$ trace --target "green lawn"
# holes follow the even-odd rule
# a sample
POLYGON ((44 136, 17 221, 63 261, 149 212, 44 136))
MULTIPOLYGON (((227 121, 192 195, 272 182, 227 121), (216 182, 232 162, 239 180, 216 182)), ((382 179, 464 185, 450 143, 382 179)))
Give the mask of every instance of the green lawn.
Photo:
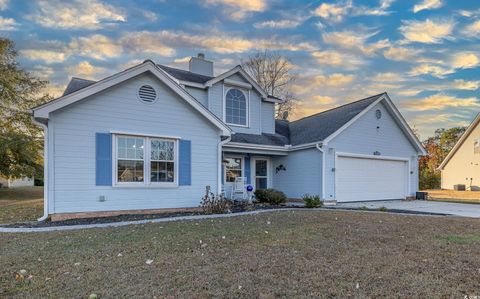
POLYGON ((466 295, 480 295, 480 221, 476 219, 395 215, 383 213, 328 211, 284 211, 215 220, 188 221, 77 231, 30 234, 0 234, 0 298, 86 298, 93 292, 101 298, 182 298, 229 297, 250 298, 347 297, 462 298, 466 295), (15 280, 15 273, 26 270, 23 280, 15 280))
POLYGON ((42 216, 43 212, 43 187, 25 187, 21 188, 14 188, 10 189, 2 188, 0 190, 0 223, 6 223, 22 221, 35 220, 42 216))

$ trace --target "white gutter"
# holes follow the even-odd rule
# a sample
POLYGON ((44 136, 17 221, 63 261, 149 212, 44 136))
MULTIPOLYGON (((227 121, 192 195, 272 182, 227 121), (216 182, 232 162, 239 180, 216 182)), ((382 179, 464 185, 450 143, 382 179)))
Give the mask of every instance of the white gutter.
POLYGON ((225 146, 230 147, 231 147, 247 149, 269 150, 276 151, 286 151, 290 150, 288 145, 282 146, 276 146, 257 144, 248 144, 236 142, 231 142, 225 146))
POLYGON ((317 141, 315 142, 307 143, 298 145, 290 146, 290 150, 292 151, 305 149, 310 148, 316 147, 319 144, 324 144, 324 142, 322 141, 317 141))
POLYGON ((317 143, 316 146, 316 147, 322 154, 322 192, 322 199, 324 202, 325 198, 325 160, 325 153, 323 148, 321 148, 325 145, 321 143, 317 143))
POLYGON ((217 177, 217 194, 221 194, 222 190, 222 184, 223 186, 222 177, 222 173, 223 157, 222 150, 223 146, 231 140, 231 136, 229 136, 224 140, 219 142, 218 145, 218 158, 217 177))
POLYGON ((43 148, 44 156, 44 213, 42 217, 37 219, 39 221, 43 221, 47 219, 49 215, 48 210, 48 127, 46 124, 39 122, 32 116, 32 120, 35 125, 41 126, 44 130, 44 150, 43 148))

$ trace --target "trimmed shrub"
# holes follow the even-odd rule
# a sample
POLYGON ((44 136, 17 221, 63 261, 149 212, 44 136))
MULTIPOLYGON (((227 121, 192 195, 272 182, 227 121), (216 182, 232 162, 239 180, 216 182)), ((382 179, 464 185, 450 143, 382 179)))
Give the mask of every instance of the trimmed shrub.
POLYGON ((305 194, 303 197, 303 198, 305 205, 306 208, 318 208, 323 206, 323 202, 321 200, 319 195, 311 196, 313 195, 305 194))
POLYGON ((285 202, 287 198, 286 199, 286 195, 282 192, 278 190, 274 189, 259 189, 254 192, 256 200, 259 202, 264 203, 268 203, 274 205, 278 205, 285 202))
POLYGON ((385 212, 389 211, 388 210, 385 206, 380 206, 382 207, 378 208, 378 211, 385 212))
POLYGON ((265 203, 267 202, 267 194, 266 189, 258 189, 254 191, 255 198, 258 202, 265 203))

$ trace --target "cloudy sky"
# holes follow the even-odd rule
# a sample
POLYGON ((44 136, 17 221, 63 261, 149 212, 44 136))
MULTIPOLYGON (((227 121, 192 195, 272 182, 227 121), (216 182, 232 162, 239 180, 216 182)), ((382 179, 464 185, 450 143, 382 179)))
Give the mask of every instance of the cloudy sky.
POLYGON ((21 65, 38 76, 50 80, 48 92, 55 96, 60 94, 72 76, 91 79, 99 79, 149 58, 159 63, 186 69, 188 57, 203 52, 214 61, 216 75, 230 68, 256 51, 268 49, 277 51, 289 57, 299 78, 292 88, 301 101, 294 118, 314 113, 386 90, 408 121, 424 138, 432 134, 435 128, 467 125, 480 110, 480 0, 348 0, 340 1, 236 0, 150 0, 137 3, 127 0, 40 0, 34 1, 0 0, 0 35, 14 40, 19 51, 21 65))

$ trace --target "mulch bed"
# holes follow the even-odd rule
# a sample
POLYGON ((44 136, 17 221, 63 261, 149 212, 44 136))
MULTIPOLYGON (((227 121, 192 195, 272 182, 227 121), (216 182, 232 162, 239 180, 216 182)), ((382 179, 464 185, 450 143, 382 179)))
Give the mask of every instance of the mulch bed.
MULTIPOLYGON (((175 213, 169 212, 167 213, 143 214, 129 214, 107 217, 102 217, 82 218, 59 221, 51 221, 49 220, 41 222, 35 221, 28 221, 4 224, 0 224, 0 227, 11 228, 29 228, 52 227, 79 225, 100 224, 122 222, 156 219, 187 216, 202 215, 208 215, 207 213, 199 212, 179 212, 175 213)), ((238 213, 250 211, 288 208, 292 207, 284 204, 280 205, 273 205, 265 203, 252 203, 236 201, 228 213, 238 213)), ((431 213, 407 210, 391 209, 383 211, 385 212, 404 214, 434 215, 441 216, 446 216, 449 214, 431 213)), ((378 209, 345 207, 342 207, 341 210, 349 210, 353 211, 357 210, 366 211, 382 211, 378 209)), ((331 210, 339 210, 339 208, 333 207, 322 207, 331 210)), ((305 208, 300 206, 295 206, 295 208, 305 208)))
MULTIPOLYGON (((72 219, 60 221, 49 221, 49 220, 41 222, 35 221, 21 222, 6 224, 0 224, 0 227, 13 228, 29 228, 50 227, 65 226, 78 225, 99 224, 121 222, 144 220, 153 219, 168 218, 186 216, 203 215, 207 215, 206 213, 198 212, 182 212, 174 213, 168 212, 170 213, 140 214, 129 214, 107 217, 84 218, 72 219)), ((289 208, 285 205, 273 205, 262 203, 254 203, 250 204, 246 202, 235 202, 229 213, 237 213, 249 211, 274 209, 289 208)))

